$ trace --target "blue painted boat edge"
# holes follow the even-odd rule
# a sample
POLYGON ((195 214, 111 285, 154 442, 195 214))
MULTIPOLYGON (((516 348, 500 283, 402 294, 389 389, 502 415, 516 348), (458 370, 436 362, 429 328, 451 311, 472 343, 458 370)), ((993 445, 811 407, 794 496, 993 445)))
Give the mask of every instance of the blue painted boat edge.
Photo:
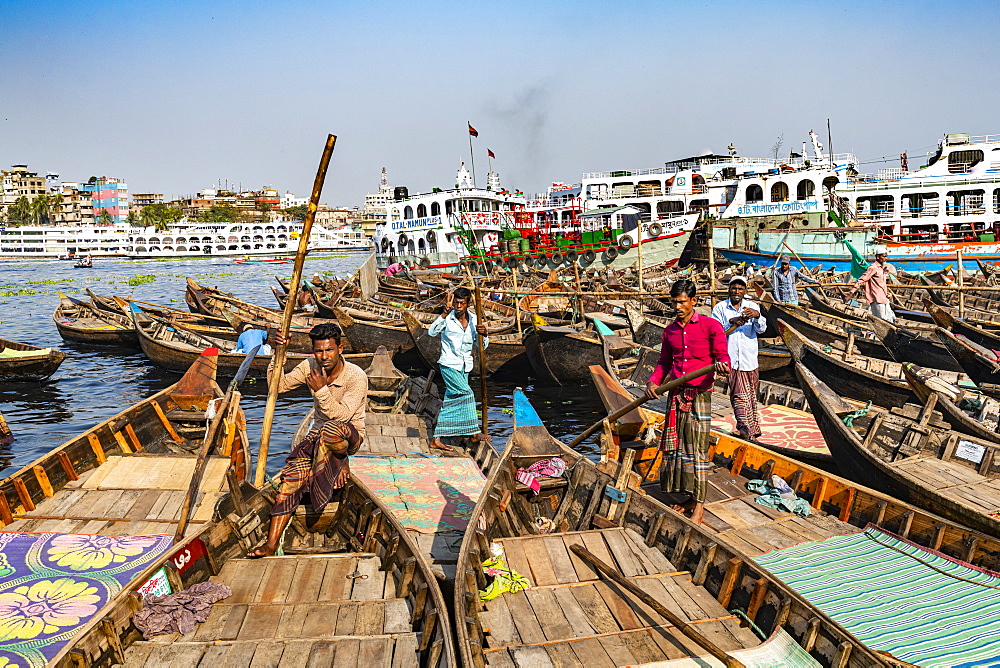
POLYGON ((521 388, 516 388, 514 394, 514 418, 513 423, 515 429, 519 427, 543 427, 544 425, 540 417, 526 396, 521 388))
MULTIPOLYGON (((910 271, 938 271, 948 264, 956 264, 955 255, 924 256, 916 258, 895 256, 890 253, 888 261, 896 267, 910 271)), ((718 253, 733 263, 755 263, 759 266, 772 266, 779 255, 734 249, 717 249, 718 253)), ((821 265, 825 269, 834 268, 838 271, 846 271, 851 269, 851 257, 833 256, 817 256, 798 254, 801 261, 810 269, 821 265)), ((1000 260, 1000 255, 992 255, 963 256, 963 266, 969 271, 978 271, 977 260, 988 262, 1000 260)), ((793 263, 797 263, 793 257, 793 263)))

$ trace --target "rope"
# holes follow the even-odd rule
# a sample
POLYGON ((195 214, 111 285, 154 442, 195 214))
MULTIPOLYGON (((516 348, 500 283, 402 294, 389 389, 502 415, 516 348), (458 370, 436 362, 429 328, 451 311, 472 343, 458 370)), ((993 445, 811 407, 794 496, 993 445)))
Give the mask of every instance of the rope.
POLYGON ((743 620, 762 640, 767 640, 768 637, 741 609, 735 608, 729 611, 729 612, 743 620))
POLYGON ((867 406, 863 409, 856 410, 841 419, 846 427, 853 427, 853 423, 855 419, 867 415, 872 406, 872 402, 868 402, 867 406))

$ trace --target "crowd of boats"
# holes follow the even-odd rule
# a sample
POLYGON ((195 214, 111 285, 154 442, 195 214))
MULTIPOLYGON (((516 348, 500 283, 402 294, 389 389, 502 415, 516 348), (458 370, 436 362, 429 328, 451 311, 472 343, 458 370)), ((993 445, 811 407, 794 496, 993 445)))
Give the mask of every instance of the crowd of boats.
MULTIPOLYGON (((275 333, 283 313, 187 279, 186 310, 111 295, 62 296, 52 319, 66 341, 141 349, 155 365, 185 374, 176 384, 126 409, 0 481, 0 517, 5 531, 126 536, 174 533, 177 539, 42 659, 54 665, 351 664, 432 666, 555 665, 895 666, 993 665, 1000 657, 995 598, 1000 568, 1000 361, 999 285, 989 264, 975 274, 955 264, 920 276, 899 270, 893 289, 895 324, 874 318, 845 297, 850 278, 835 266, 810 272, 820 281, 795 305, 774 302, 766 274, 735 264, 716 274, 668 262, 643 267, 568 267, 509 272, 495 265, 481 275, 425 270, 377 278, 377 290, 365 297, 364 281, 310 277, 298 290, 285 369, 310 356, 309 328, 331 318, 342 327, 348 359, 367 369, 370 387, 363 461, 429 471, 462 527, 416 528, 394 494, 417 494, 402 476, 378 494, 357 473, 322 512, 300 507, 284 540, 284 556, 249 561, 243 556, 264 537, 275 488, 250 482, 251 445, 235 382, 224 392, 215 377, 240 375, 236 338, 248 325, 275 333), (714 431, 705 519, 700 524, 673 510, 657 484, 663 404, 640 405, 672 307, 660 299, 679 278, 695 280, 707 309, 733 274, 744 274, 769 324, 760 349, 760 412, 782 416, 755 441, 743 440, 718 423, 714 431), (482 440, 439 458, 426 447, 441 399, 434 381, 439 341, 426 333, 451 289, 474 286, 489 336, 484 372, 547 383, 594 384, 608 417, 568 443, 553 437, 522 391, 514 393, 512 434, 501 453, 482 440), (195 628, 143 640, 132 617, 145 603, 136 593, 161 571, 169 592, 207 581, 232 589, 195 628), (450 475, 473 470, 479 493, 464 497, 450 475), (778 478, 789 488, 768 506, 761 490, 778 478), (588 458, 575 449, 588 436, 600 442, 600 458, 588 458), (422 362, 428 375, 413 378, 397 370, 422 362), (525 470, 551 472, 525 484, 525 470)), ((1 340, 0 380, 42 379, 54 373, 65 353, 1 340)), ((271 355, 254 357, 249 374, 264 374, 271 355)), ((279 279, 273 295, 284 306, 291 285, 279 279)))

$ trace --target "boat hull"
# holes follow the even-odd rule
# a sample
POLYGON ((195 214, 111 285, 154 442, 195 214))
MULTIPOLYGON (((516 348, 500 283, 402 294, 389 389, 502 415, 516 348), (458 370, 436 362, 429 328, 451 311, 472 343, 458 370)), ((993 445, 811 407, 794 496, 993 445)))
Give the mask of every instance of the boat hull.
POLYGON ((524 344, 527 357, 539 379, 545 382, 561 385, 589 381, 590 376, 589 366, 603 364, 604 358, 603 347, 599 336, 593 332, 580 332, 570 327, 541 326, 524 333, 524 344))

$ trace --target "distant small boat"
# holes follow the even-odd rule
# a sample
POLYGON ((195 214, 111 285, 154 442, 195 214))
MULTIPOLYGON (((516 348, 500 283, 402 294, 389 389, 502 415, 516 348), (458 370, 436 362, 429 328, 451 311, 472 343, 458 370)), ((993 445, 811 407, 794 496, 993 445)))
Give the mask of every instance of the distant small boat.
POLYGON ((92 261, 87 261, 81 260, 74 263, 74 268, 93 268, 93 264, 92 261))
POLYGON ((285 257, 267 257, 256 259, 252 259, 248 256, 241 259, 233 260, 237 264, 245 265, 256 264, 281 264, 288 263, 289 259, 285 257))

